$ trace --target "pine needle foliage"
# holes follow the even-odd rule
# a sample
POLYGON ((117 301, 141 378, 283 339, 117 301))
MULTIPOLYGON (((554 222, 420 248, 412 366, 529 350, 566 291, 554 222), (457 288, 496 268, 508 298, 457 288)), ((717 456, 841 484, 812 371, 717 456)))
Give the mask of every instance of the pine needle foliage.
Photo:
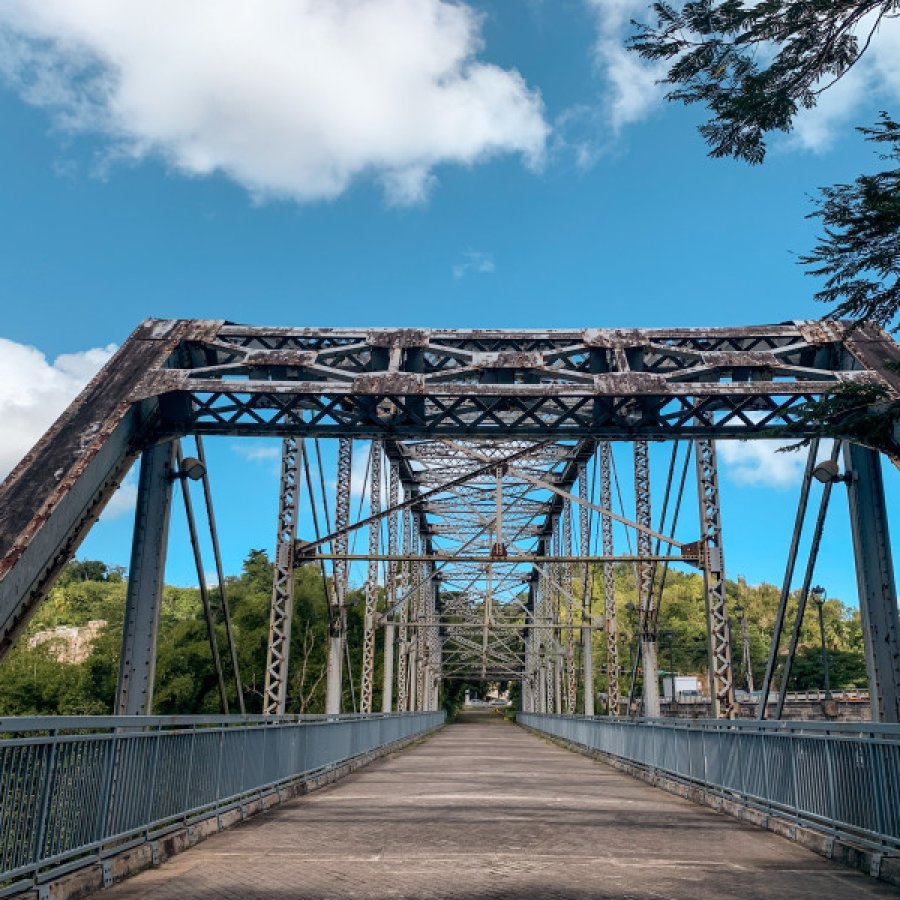
POLYGON ((775 131, 789 132, 799 111, 816 106, 819 96, 847 73, 862 57, 885 19, 900 16, 900 0, 760 0, 695 0, 678 6, 661 1, 650 6, 656 24, 633 23, 636 30, 629 47, 647 60, 671 62, 663 82, 673 87, 667 98, 687 104, 704 103, 713 117, 699 128, 714 157, 732 156, 758 165, 766 156, 765 134, 775 131))

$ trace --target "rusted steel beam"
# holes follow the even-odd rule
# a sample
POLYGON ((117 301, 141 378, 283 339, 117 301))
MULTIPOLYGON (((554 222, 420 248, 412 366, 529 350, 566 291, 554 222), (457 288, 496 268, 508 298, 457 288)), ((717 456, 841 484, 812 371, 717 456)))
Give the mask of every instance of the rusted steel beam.
POLYGON ((184 320, 149 320, 141 324, 120 349, 3 482, 0 486, 0 658, 8 649, 17 633, 23 628, 128 471, 135 458, 151 440, 159 419, 157 400, 134 402, 130 396, 143 377, 164 367, 184 341, 211 338, 222 323, 184 320))

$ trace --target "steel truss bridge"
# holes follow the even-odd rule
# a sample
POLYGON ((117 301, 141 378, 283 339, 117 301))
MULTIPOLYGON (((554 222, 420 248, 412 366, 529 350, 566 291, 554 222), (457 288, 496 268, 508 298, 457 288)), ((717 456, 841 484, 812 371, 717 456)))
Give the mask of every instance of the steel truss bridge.
MULTIPOLYGON (((168 523, 174 485, 180 481, 199 565, 196 522, 185 475, 184 438, 194 437, 220 574, 221 570, 201 438, 208 435, 281 437, 283 448, 265 712, 285 713, 294 568, 309 561, 331 569, 328 713, 337 713, 345 677, 345 625, 349 569, 357 559, 368 566, 359 710, 372 711, 376 629, 385 630, 383 711, 437 709, 439 683, 448 677, 521 680, 526 711, 593 714, 598 687, 606 687, 608 713, 621 713, 623 679, 613 578, 614 562, 632 562, 638 593, 642 668, 656 672, 656 616, 667 565, 674 560, 693 564, 704 575, 713 714, 725 718, 734 716, 734 688, 715 441, 790 434, 812 440, 765 692, 770 689, 819 435, 803 414, 810 402, 844 385, 876 385, 890 398, 900 397, 899 349, 881 329, 818 322, 726 329, 515 331, 259 328, 214 321, 147 320, 2 484, 0 499, 0 655, 9 648, 137 457, 141 463, 116 713, 150 713, 168 523), (322 511, 313 536, 296 534, 304 503, 316 511, 311 447, 325 437, 338 441, 336 489, 322 511), (614 509, 612 441, 633 444, 634 510, 614 509), (675 442, 659 521, 651 504, 649 441, 675 442), (352 443, 370 441, 366 478, 367 516, 351 521, 352 443), (696 539, 684 544, 672 536, 689 470, 697 490, 696 539), (633 535, 627 555, 613 547, 614 521, 633 535), (602 685, 593 665, 595 642, 606 644, 602 685), (368 537, 366 552, 351 555, 349 540, 358 530, 368 537), (603 594, 603 616, 594 614, 594 587, 603 594)), ((874 720, 900 722, 900 647, 895 589, 878 453, 854 443, 836 441, 846 474, 874 720)), ((643 712, 660 711, 656 679, 644 679, 643 712)), ((224 702, 223 678, 211 623, 210 636, 224 702)), ((210 614, 202 567, 197 565, 205 606, 210 614)))
MULTIPOLYGON (((144 715, 147 728, 124 730, 120 717, 70 727, 100 729, 103 740, 65 738, 66 722, 2 721, 4 733, 52 733, 30 745, 0 742, 0 809, 32 804, 18 817, 27 837, 0 843, 0 878, 33 874, 45 861, 59 861, 162 819, 171 799, 156 792, 149 812, 137 813, 121 790, 97 812, 96 836, 64 851, 41 843, 69 803, 54 782, 54 763, 64 767, 70 789, 77 761, 105 784, 140 783, 163 764, 160 749, 185 741, 216 740, 231 786, 196 784, 194 805, 242 802, 243 792, 281 783, 315 766, 296 758, 299 744, 281 726, 301 727, 287 712, 294 571, 300 565, 320 566, 330 602, 326 720, 345 730, 319 730, 317 757, 332 764, 436 726, 441 683, 452 678, 520 681, 523 714, 532 725, 588 746, 618 747, 626 715, 659 716, 658 679, 643 677, 642 697, 633 696, 638 670, 657 672, 657 615, 669 564, 688 564, 704 576, 712 718, 729 721, 736 712, 730 617, 725 594, 725 543, 719 505, 716 442, 790 435, 810 443, 758 719, 780 716, 789 665, 784 669, 774 715, 767 704, 789 621, 788 604, 815 477, 824 480, 787 655, 792 659, 834 484, 846 483, 872 710, 892 766, 899 765, 891 723, 900 723, 900 626, 879 454, 838 432, 824 477, 817 461, 821 428, 805 414, 812 402, 844 386, 875 386, 881 402, 900 399, 900 348, 877 327, 815 322, 721 329, 495 331, 246 327, 221 321, 145 320, 0 487, 0 658, 9 650, 136 460, 140 469, 115 715, 144 715), (231 668, 241 714, 245 713, 202 438, 220 435, 282 439, 276 548, 263 718, 176 721, 152 719, 157 636, 173 494, 182 493, 224 714, 229 712, 224 673, 231 668), (626 562, 635 575, 638 653, 626 668, 618 619, 613 567, 626 562), (345 638, 351 567, 365 567, 363 659, 349 660, 345 638), (221 591, 216 611, 207 585, 190 480, 199 481, 221 591), (651 441, 672 447, 664 495, 651 497, 651 441), (361 720, 342 717, 343 687, 356 671, 361 720), (362 502, 353 491, 354 441, 367 458, 362 502), (609 716, 609 729, 586 732, 568 716, 609 716), (320 442, 336 443, 336 476, 323 474, 320 442), (232 664, 223 664, 214 625, 223 620, 232 664), (383 683, 374 685, 376 634, 382 631, 383 683), (628 471, 616 467, 615 442, 631 444, 628 471), (688 542, 674 538, 678 518, 692 533, 688 542), (262 769, 257 772, 246 748, 258 744, 262 769), (634 500, 626 509, 619 489, 626 480, 634 500), (405 726, 384 715, 413 714, 405 726), (312 519, 312 533, 298 533, 298 524, 312 519), (628 547, 615 546, 624 527, 628 547)), ((657 766, 642 742, 630 758, 657 766)), ((864 826, 879 841, 895 826, 864 826)), ((694 764, 670 763, 676 773, 694 764)))

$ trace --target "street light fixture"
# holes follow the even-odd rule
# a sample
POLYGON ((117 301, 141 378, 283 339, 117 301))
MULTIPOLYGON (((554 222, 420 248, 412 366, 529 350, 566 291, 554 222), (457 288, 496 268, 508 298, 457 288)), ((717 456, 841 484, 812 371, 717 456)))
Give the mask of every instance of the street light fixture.
POLYGON ((752 695, 754 690, 751 655, 750 650, 749 633, 746 615, 746 608, 741 604, 737 604, 734 608, 735 614, 739 616, 741 620, 742 640, 742 665, 748 693, 752 695))
POLYGON ((203 462, 194 457, 184 457, 178 470, 172 474, 172 479, 189 479, 195 481, 201 480, 206 475, 207 469, 203 462))
POLYGON ((824 682, 825 696, 826 700, 831 700, 832 696, 830 688, 830 677, 827 652, 825 639, 824 620, 824 605, 826 597, 825 587, 817 586, 812 588, 810 592, 817 606, 821 645, 821 658, 824 676, 824 682))
POLYGON ((824 484, 838 482, 842 482, 848 485, 852 480, 852 475, 847 472, 842 474, 837 463, 830 459, 817 464, 813 470, 812 474, 815 479, 824 484))

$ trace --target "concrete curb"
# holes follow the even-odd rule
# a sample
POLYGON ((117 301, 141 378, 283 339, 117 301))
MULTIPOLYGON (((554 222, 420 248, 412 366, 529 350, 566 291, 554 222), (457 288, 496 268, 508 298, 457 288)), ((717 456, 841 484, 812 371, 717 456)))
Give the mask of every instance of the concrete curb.
POLYGON ((374 761, 433 736, 443 725, 352 758, 330 769, 294 780, 243 802, 238 806, 197 821, 140 844, 91 862, 73 872, 64 874, 14 896, 28 900, 75 900, 89 896, 150 868, 159 866, 172 857, 192 847, 211 836, 239 824, 249 818, 335 782, 374 761))
POLYGON ((826 858, 864 873, 894 886, 900 886, 900 858, 881 854, 792 821, 788 818, 754 809, 714 793, 696 785, 687 784, 658 771, 645 768, 616 757, 520 724, 526 731, 566 749, 597 760, 656 787, 700 805, 706 806, 739 820, 773 832, 826 858))

